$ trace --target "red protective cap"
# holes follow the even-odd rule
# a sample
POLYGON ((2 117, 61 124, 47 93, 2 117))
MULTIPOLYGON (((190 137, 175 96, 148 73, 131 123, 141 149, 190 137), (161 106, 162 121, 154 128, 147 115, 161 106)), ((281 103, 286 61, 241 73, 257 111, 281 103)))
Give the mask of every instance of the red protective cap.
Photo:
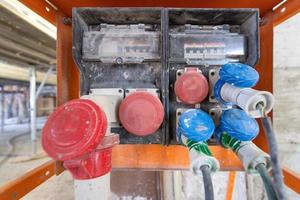
POLYGON ((70 171, 73 176, 73 178, 78 180, 85 179, 90 179, 98 177, 106 174, 111 171, 112 167, 111 161, 112 149, 111 147, 109 148, 93 151, 85 156, 81 158, 68 160, 63 163, 64 167, 70 171))
POLYGON ((202 102, 206 97, 208 94, 208 84, 207 80, 204 75, 196 71, 187 71, 182 75, 178 77, 175 83, 175 92, 178 98, 179 99, 183 102, 187 104, 194 104, 202 102))
POLYGON ((136 135, 141 136, 146 136, 151 134, 157 131, 163 121, 164 115, 164 110, 162 104, 158 98, 151 94, 147 92, 140 91, 131 94, 125 98, 122 102, 120 106, 119 113, 119 117, 122 124, 125 129, 129 132, 136 135))
POLYGON ((56 160, 61 160, 63 161, 79 157, 94 150, 100 143, 105 135, 107 127, 107 121, 105 113, 101 109, 100 107, 90 100, 79 99, 77 100, 72 100, 57 108, 55 112, 50 115, 42 131, 42 146, 49 156, 56 160))

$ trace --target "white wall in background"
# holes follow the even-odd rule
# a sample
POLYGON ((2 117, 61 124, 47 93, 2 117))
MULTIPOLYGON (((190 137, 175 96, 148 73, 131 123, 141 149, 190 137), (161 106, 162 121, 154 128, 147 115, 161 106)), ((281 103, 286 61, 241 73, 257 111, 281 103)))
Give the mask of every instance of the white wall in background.
POLYGON ((283 23, 279 25, 274 28, 274 67, 278 67, 282 68, 289 67, 300 67, 300 13, 297 14, 283 23))
MULTIPOLYGON (((299 162, 300 156, 300 104, 299 100, 300 96, 300 12, 299 14, 291 18, 278 26, 274 27, 274 81, 273 90, 275 97, 275 105, 273 115, 274 126, 277 133, 277 140, 279 144, 279 150, 280 152, 279 157, 282 164, 288 166, 293 170, 300 173, 300 166, 299 162)), ((298 200, 300 196, 288 188, 288 199, 293 200, 298 200)))

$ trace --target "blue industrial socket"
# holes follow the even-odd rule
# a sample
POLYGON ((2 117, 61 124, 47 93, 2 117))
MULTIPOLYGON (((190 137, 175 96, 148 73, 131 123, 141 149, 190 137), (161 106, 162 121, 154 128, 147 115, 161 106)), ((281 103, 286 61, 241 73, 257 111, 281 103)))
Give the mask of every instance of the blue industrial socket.
POLYGON ((181 135, 185 136, 188 139, 197 142, 206 141, 211 138, 215 128, 214 123, 211 117, 205 112, 199 109, 190 109, 181 114, 179 118, 177 132, 177 136, 180 142, 182 143, 181 139, 181 135))

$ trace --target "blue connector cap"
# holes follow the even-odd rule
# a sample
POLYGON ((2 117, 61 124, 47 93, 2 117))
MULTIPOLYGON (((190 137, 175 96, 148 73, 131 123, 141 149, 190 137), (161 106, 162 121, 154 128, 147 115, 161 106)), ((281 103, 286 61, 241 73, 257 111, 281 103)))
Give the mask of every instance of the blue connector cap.
POLYGON ((220 79, 225 82, 237 86, 235 87, 240 87, 244 88, 249 87, 254 87, 257 83, 259 79, 259 75, 257 71, 255 69, 248 65, 239 63, 229 63, 222 65, 222 66, 219 72, 220 79))
POLYGON ((243 141, 250 141, 254 139, 258 134, 259 132, 259 128, 258 124, 255 119, 249 117, 243 110, 237 109, 231 109, 223 112, 220 119, 220 127, 223 132, 225 132, 232 137, 238 140, 243 141))
POLYGON ((211 117, 205 112, 201 110, 197 109, 190 109, 181 114, 179 118, 177 132, 177 136, 179 140, 181 140, 181 135, 185 136, 188 139, 197 142, 206 141, 211 138, 215 128, 214 123, 211 117))

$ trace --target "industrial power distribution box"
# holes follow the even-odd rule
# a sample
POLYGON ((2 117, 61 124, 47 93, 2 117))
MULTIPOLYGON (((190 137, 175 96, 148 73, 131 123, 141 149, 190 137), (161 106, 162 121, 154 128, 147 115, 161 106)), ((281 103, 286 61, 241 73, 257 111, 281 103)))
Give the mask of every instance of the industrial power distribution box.
MULTIPOLYGON (((73 23, 73 57, 80 71, 81 79, 81 95, 96 95, 99 100, 110 102, 110 112, 113 113, 111 127, 112 132, 120 134, 120 143, 139 143, 164 144, 177 143, 176 136, 177 119, 181 113, 190 108, 200 108, 210 114, 217 125, 219 116, 222 112, 221 105, 215 100, 212 88, 218 78, 218 70, 220 66, 229 62, 240 62, 254 67, 259 57, 259 14, 257 9, 198 9, 194 8, 188 9, 182 8, 74 8, 72 17, 73 23), (161 103, 163 107, 163 119, 161 125, 153 133, 142 136, 130 133, 120 118, 120 102, 134 93, 140 91, 144 91, 156 97, 161 103), (189 77, 204 83, 198 87, 208 91, 200 95, 186 94, 184 88, 185 81, 189 81, 189 77)), ((140 107, 141 112, 146 108, 140 107)), ((210 142, 214 142, 213 138, 210 142)))

